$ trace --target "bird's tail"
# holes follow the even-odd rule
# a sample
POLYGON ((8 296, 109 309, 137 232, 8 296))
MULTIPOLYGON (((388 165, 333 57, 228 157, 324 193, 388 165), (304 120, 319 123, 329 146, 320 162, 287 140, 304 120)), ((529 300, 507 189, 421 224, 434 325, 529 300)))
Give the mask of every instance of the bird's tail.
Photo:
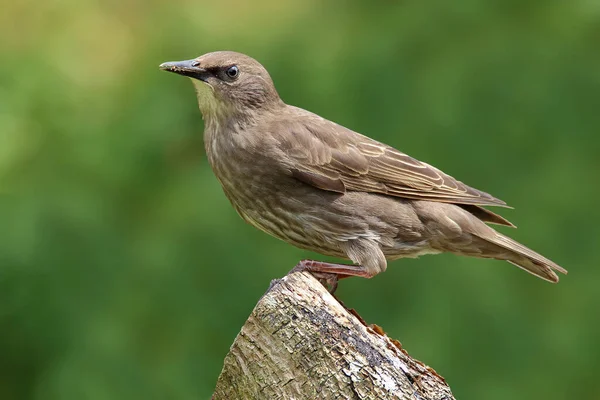
POLYGON ((495 235, 492 236, 480 237, 486 241, 502 248, 504 251, 495 254, 493 258, 501 259, 505 260, 530 273, 552 283, 556 283, 560 280, 554 271, 564 274, 568 274, 566 270, 555 263, 514 240, 497 232, 494 231, 495 235))

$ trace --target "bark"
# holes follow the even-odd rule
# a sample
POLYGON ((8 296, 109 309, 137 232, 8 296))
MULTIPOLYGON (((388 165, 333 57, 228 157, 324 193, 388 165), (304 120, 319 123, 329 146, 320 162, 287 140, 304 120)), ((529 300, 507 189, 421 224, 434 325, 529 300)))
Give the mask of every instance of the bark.
POLYGON ((260 300, 238 335, 224 361, 223 369, 218 379, 212 400, 257 399, 380 399, 450 400, 454 398, 444 379, 429 367, 411 357, 396 340, 391 339, 376 325, 367 326, 358 314, 345 308, 308 272, 297 272, 273 282, 269 290, 260 300))

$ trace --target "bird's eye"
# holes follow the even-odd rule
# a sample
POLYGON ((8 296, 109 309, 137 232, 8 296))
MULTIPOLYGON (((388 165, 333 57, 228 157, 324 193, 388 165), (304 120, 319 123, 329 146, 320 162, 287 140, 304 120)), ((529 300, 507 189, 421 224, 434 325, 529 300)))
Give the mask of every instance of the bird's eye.
POLYGON ((234 65, 227 68, 225 72, 226 72, 226 74, 230 79, 234 79, 238 77, 239 73, 239 69, 238 67, 234 65))

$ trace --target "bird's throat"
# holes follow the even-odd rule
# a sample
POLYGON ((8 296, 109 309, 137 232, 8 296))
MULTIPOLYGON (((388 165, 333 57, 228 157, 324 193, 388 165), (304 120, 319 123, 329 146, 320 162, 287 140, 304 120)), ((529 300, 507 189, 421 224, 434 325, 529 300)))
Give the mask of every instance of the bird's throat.
POLYGON ((217 120, 225 117, 227 113, 227 106, 215 96, 214 89, 209 85, 201 81, 194 79, 192 79, 196 92, 199 108, 206 122, 217 120))

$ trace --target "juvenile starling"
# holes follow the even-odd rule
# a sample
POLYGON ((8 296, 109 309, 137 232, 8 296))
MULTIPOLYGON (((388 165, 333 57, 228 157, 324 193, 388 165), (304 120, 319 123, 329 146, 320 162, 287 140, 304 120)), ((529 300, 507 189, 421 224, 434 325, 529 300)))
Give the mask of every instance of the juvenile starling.
POLYGON ((280 98, 266 69, 251 57, 235 52, 221 51, 206 54, 192 60, 162 63, 160 69, 190 77, 195 87, 200 110, 205 121, 204 140, 208 160, 225 193, 240 216, 255 227, 300 248, 353 261, 353 265, 335 264, 309 260, 300 261, 296 269, 307 270, 322 278, 333 278, 334 288, 338 277, 357 276, 369 278, 386 270, 387 260, 445 252, 469 256, 505 260, 549 282, 559 282, 554 270, 566 274, 566 269, 486 225, 490 223, 514 227, 512 223, 482 206, 507 206, 504 202, 482 191, 470 187, 435 168, 388 146, 307 111, 284 103, 280 98))

